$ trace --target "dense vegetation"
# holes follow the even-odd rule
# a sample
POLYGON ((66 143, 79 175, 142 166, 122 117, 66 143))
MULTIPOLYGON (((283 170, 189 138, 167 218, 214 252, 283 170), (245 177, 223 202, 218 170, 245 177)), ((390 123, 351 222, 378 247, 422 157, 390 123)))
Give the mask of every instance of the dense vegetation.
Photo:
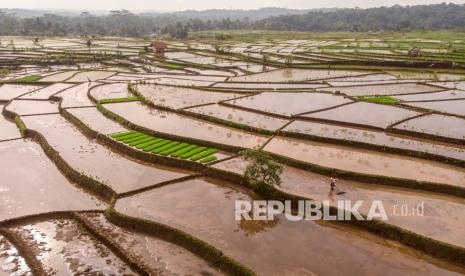
MULTIPOLYGON (((303 14, 295 14, 275 16, 255 20, 248 17, 239 17, 236 12, 232 18, 228 17, 220 19, 206 19, 209 17, 195 18, 203 14, 194 12, 186 13, 182 16, 170 14, 143 14, 137 15, 125 10, 113 11, 106 15, 95 16, 89 13, 83 13, 77 16, 66 16, 47 14, 36 17, 21 18, 13 14, 0 11, 0 35, 94 35, 139 37, 154 34, 166 34, 176 38, 186 38, 191 31, 219 30, 250 29, 320 32, 335 31, 396 31, 448 29, 453 30, 463 30, 465 25, 465 5, 448 4, 444 3, 435 5, 424 5, 403 7, 399 6, 362 9, 316 10, 303 14)), ((223 13, 225 17, 229 13, 223 13)))

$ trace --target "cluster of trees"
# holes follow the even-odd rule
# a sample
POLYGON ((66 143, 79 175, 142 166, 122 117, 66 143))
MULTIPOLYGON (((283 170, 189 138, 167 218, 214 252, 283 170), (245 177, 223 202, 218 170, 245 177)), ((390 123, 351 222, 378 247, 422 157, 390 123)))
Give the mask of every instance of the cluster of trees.
POLYGON ((449 29, 465 29, 465 5, 444 4, 412 6, 403 7, 399 6, 364 9, 317 10, 302 14, 274 16, 257 20, 252 20, 247 17, 233 20, 229 18, 206 20, 195 18, 188 18, 171 15, 137 15, 125 10, 112 11, 108 14, 98 16, 85 12, 77 16, 62 16, 51 14, 47 14, 37 17, 22 18, 10 13, 0 11, 0 35, 91 35, 140 37, 154 34, 169 35, 175 38, 186 38, 189 31, 248 29, 321 32, 328 31, 397 31, 420 30, 449 29))

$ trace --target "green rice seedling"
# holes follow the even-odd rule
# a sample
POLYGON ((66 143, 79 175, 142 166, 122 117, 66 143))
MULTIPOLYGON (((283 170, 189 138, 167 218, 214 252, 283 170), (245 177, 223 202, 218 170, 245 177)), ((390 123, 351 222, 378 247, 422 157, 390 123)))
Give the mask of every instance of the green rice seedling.
POLYGON ((112 138, 117 138, 122 137, 128 135, 138 133, 135 131, 124 131, 126 132, 122 132, 116 133, 111 135, 112 138))
POLYGON ((132 146, 136 146, 143 143, 150 141, 154 139, 154 137, 148 136, 148 137, 132 142, 128 143, 128 145, 132 146))
POLYGON ((140 135, 142 136, 133 137, 135 138, 125 139, 121 141, 125 143, 127 144, 137 141, 138 141, 145 138, 149 137, 151 136, 145 135, 140 135))
POLYGON ((29 76, 23 77, 15 80, 15 81, 20 82, 32 82, 40 80, 42 77, 38 75, 31 75, 29 76))
POLYGON ((177 142, 172 142, 170 143, 165 145, 161 147, 159 147, 151 151, 153 153, 158 154, 166 150, 179 144, 181 143, 177 142))
POLYGON ((160 152, 161 155, 168 155, 177 151, 190 145, 191 144, 186 143, 182 143, 178 145, 170 148, 164 151, 160 152))
POLYGON ((189 158, 203 151, 207 150, 207 148, 205 147, 200 147, 198 148, 197 148, 184 154, 180 155, 180 158, 185 159, 189 158))
POLYGON ((399 100, 395 98, 388 96, 367 96, 363 97, 360 97, 360 99, 368 102, 377 103, 391 104, 399 102, 399 100))
POLYGON ((120 141, 121 141, 137 137, 144 135, 145 134, 139 133, 136 133, 132 134, 116 138, 115 140, 120 141))
POLYGON ((138 149, 142 149, 154 144, 158 143, 162 141, 164 141, 164 139, 156 138, 154 138, 154 139, 138 145, 135 147, 138 149))
POLYGON ((171 140, 164 140, 162 141, 161 141, 155 144, 149 146, 145 148, 143 148, 143 151, 148 152, 149 152, 157 148, 165 145, 172 142, 171 140))
POLYGON ((190 145, 190 146, 183 148, 171 154, 170 156, 175 157, 179 157, 179 156, 195 149, 199 147, 196 145, 190 145))
POLYGON ((103 99, 99 100, 100 105, 101 104, 114 103, 128 102, 137 101, 141 100, 138 97, 134 96, 133 97, 119 98, 107 99, 103 99))
POLYGON ((200 162, 206 164, 204 163, 209 163, 217 160, 217 157, 213 155, 211 155, 209 156, 204 158, 200 160, 200 162))
POLYGON ((218 152, 218 150, 216 149, 209 149, 207 150, 202 152, 190 158, 190 160, 195 161, 199 160, 205 157, 207 157, 213 154, 218 152))

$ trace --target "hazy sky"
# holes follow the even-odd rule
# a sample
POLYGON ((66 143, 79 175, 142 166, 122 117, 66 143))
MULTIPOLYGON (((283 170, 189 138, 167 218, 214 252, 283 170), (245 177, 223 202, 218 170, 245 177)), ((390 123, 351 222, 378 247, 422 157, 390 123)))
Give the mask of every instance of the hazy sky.
MULTIPOLYGON (((216 8, 223 9, 253 9, 263 7, 283 7, 301 9, 314 8, 351 7, 359 7, 364 8, 382 6, 389 6, 397 4, 404 5, 414 5, 440 3, 445 0, 80 0, 76 1, 56 0, 0 0, 0 8, 56 9, 98 10, 125 9, 136 11, 150 10, 153 11, 170 11, 192 9, 200 10, 216 8)), ((450 2, 464 4, 465 0, 459 0, 457 1, 447 1, 450 2)))

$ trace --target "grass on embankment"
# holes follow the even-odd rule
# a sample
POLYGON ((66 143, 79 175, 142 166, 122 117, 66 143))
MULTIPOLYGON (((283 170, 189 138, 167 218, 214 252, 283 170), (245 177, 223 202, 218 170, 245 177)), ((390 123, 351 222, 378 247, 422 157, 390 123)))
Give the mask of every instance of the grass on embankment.
POLYGON ((367 102, 375 103, 390 104, 394 104, 399 102, 399 100, 395 98, 388 96, 364 96, 358 98, 360 99, 367 102))
POLYGON ((14 80, 17 82, 34 82, 40 80, 42 77, 38 75, 32 75, 24 77, 14 80))
POLYGON ((102 104, 115 103, 128 102, 139 101, 140 99, 138 97, 134 96, 131 97, 121 98, 105 99, 99 100, 99 103, 102 104))

